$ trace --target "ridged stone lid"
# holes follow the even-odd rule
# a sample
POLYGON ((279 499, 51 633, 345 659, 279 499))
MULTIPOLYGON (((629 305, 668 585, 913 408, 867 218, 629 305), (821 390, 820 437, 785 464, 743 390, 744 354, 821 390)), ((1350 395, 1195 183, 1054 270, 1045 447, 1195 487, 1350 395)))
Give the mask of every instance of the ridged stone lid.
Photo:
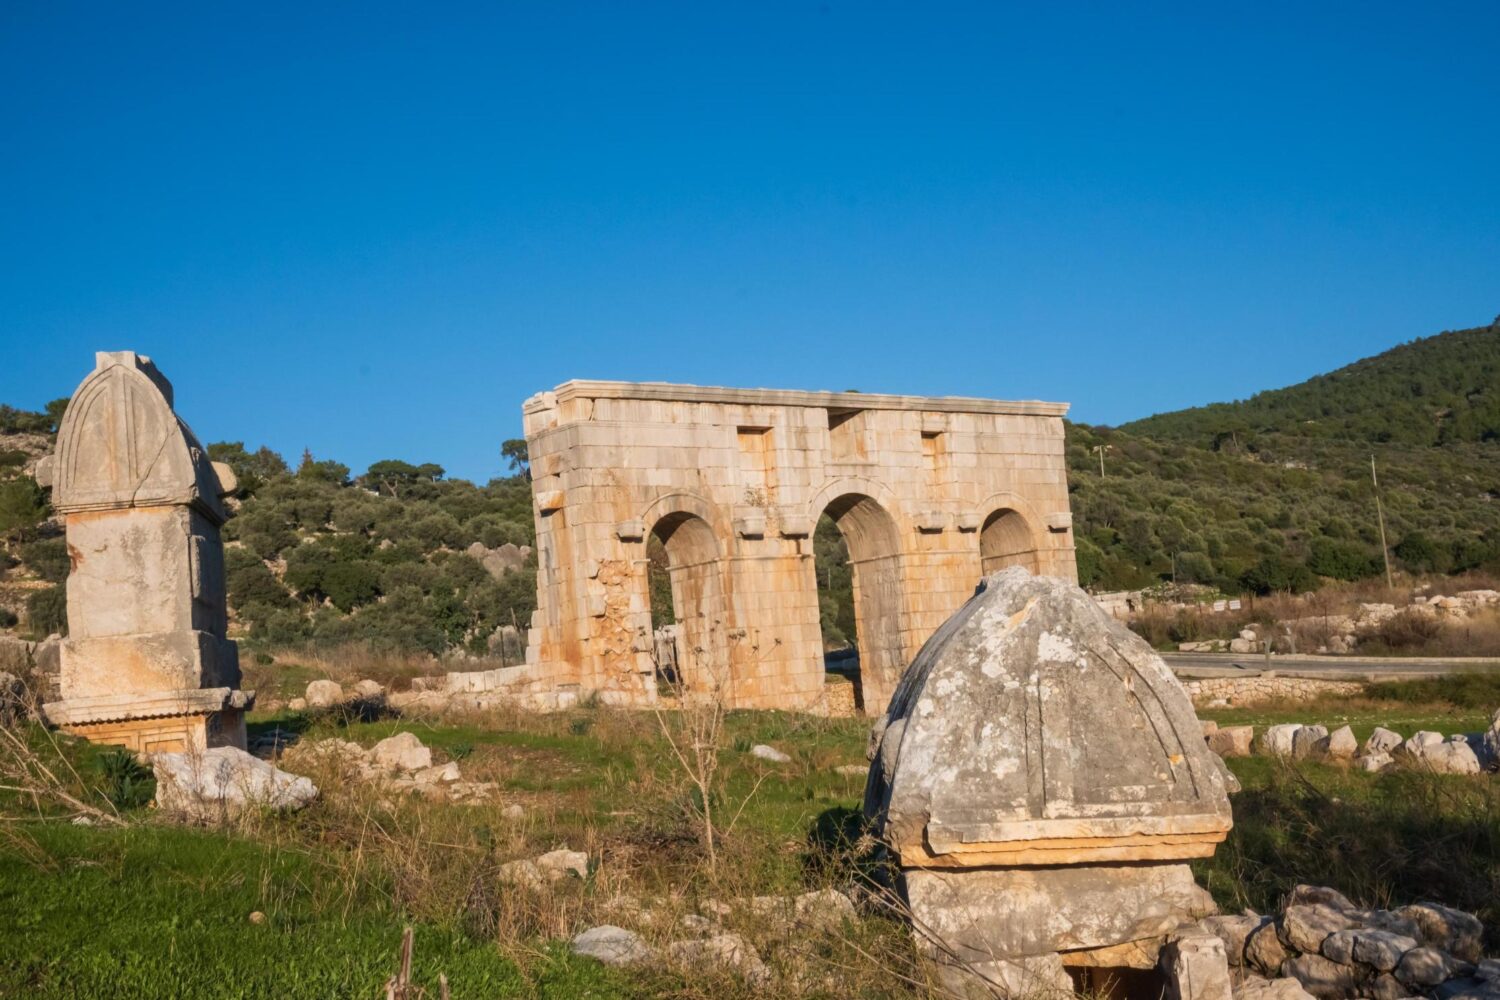
POLYGON ((1183 859, 1210 855, 1232 824, 1222 763, 1207 747, 1187 693, 1156 653, 1074 584, 1010 568, 988 577, 974 597, 933 635, 904 674, 887 711, 872 733, 876 756, 866 796, 866 812, 904 865, 927 867, 1043 865, 1183 859))
POLYGON ((222 523, 226 516, 219 497, 236 485, 227 467, 219 468, 210 462, 198 440, 172 409, 172 387, 147 357, 125 351, 97 353, 95 369, 74 392, 59 430, 56 454, 43 477, 53 488, 52 504, 60 513, 182 504, 196 506, 217 523, 222 523))

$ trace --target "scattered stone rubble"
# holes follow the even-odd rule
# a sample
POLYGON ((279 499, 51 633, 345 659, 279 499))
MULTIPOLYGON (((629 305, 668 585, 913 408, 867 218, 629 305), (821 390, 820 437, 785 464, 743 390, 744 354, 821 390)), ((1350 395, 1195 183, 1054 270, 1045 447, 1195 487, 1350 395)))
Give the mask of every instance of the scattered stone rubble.
POLYGON ((1257 736, 1252 726, 1220 727, 1211 722, 1203 724, 1207 747, 1221 757, 1267 756, 1299 760, 1308 759, 1350 763, 1366 772, 1378 772, 1395 766, 1444 774, 1475 774, 1500 770, 1500 710, 1496 710, 1485 733, 1447 735, 1422 730, 1407 738, 1385 727, 1377 727, 1361 746, 1347 724, 1330 732, 1326 726, 1291 723, 1268 726, 1257 736))
POLYGON ((1419 591, 1413 593, 1409 604, 1399 606, 1391 603, 1361 603, 1353 614, 1307 616, 1278 622, 1274 630, 1265 625, 1257 625, 1241 630, 1235 638, 1182 642, 1177 646, 1181 652, 1227 652, 1244 654, 1263 652, 1269 638, 1277 650, 1286 651, 1290 646, 1289 637, 1300 651, 1315 654, 1347 654, 1353 650, 1362 634, 1378 628, 1389 619, 1403 613, 1430 616, 1443 621, 1463 621, 1479 610, 1500 606, 1500 590, 1465 590, 1452 595, 1429 595, 1419 591))
POLYGON ((620 923, 592 927, 572 938, 572 951, 614 966, 656 962, 677 966, 689 972, 712 970, 733 972, 754 987, 770 986, 779 971, 785 981, 799 976, 798 960, 808 932, 837 933, 859 917, 856 906, 848 894, 830 888, 789 896, 761 896, 725 901, 706 899, 699 902, 696 912, 668 915, 678 908, 669 904, 648 905, 633 897, 617 896, 602 908, 620 923), (775 950, 769 963, 751 941, 725 925, 732 920, 756 927, 758 936, 768 938, 775 950), (645 931, 664 943, 654 946, 639 932, 645 931))
POLYGON ((1497 1000, 1500 996, 1500 961, 1481 961, 1483 926, 1476 916, 1428 901, 1389 910, 1360 908, 1334 889, 1302 885, 1293 889, 1284 911, 1276 915, 1246 914, 1205 918, 1199 926, 1220 938, 1233 973, 1235 1000, 1299 1000, 1308 995, 1323 1000, 1399 1000, 1404 997, 1426 996, 1444 1000, 1497 1000))
POLYGON ((457 761, 434 765, 431 751, 411 732, 401 732, 382 740, 367 750, 354 742, 337 738, 294 742, 282 752, 281 763, 295 770, 308 770, 320 774, 331 768, 343 778, 377 783, 389 791, 416 794, 458 802, 481 801, 491 797, 498 787, 492 782, 464 781, 457 761))
POLYGON ((497 880, 503 884, 535 889, 571 877, 585 880, 589 874, 589 858, 586 852, 572 851, 565 847, 542 854, 534 859, 520 859, 502 864, 497 873, 497 880))

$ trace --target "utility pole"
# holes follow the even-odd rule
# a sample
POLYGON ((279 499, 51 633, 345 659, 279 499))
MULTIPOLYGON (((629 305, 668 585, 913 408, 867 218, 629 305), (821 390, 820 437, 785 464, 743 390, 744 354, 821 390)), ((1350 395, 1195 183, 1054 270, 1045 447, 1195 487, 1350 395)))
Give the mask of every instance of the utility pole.
POLYGON ((1391 567, 1382 507, 1377 480, 1375 458, 1372 452, 1370 460, 1372 480, 1372 485, 1374 489, 1383 559, 1388 589, 1394 589, 1391 567))
POLYGON ((1101 479, 1106 478, 1104 458, 1105 445, 1101 444, 1095 446, 1093 450, 1097 452, 1099 459, 1101 479))

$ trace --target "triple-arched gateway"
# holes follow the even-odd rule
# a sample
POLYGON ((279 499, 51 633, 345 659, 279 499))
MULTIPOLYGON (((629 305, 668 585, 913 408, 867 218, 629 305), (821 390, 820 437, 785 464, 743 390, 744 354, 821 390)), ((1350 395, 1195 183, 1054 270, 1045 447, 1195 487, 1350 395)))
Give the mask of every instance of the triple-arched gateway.
POLYGON ((732 706, 817 709, 824 703, 825 671, 811 536, 822 514, 833 518, 845 538, 853 571, 862 709, 881 713, 900 673, 934 629, 970 596, 982 575, 1012 564, 1068 580, 1076 577, 1064 461, 1063 404, 822 392, 747 390, 654 383, 573 381, 528 399, 523 413, 533 479, 539 565, 538 604, 529 638, 527 685, 593 692, 614 703, 648 704, 658 696, 648 584, 647 542, 654 535, 665 547, 677 628, 677 670, 689 688, 719 688, 732 706))

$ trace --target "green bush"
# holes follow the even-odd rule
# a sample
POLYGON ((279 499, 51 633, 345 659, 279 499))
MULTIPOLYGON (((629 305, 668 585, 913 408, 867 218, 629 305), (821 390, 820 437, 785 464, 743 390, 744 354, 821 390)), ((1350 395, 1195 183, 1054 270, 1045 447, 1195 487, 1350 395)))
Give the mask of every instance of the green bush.
POLYGON ((273 608, 289 607, 294 603, 288 590, 260 560, 251 555, 249 561, 233 565, 232 553, 248 551, 241 549, 226 550, 227 563, 231 563, 226 570, 226 585, 230 602, 237 608, 255 605, 273 608))
POLYGON ((33 528, 42 522, 49 513, 45 494, 32 477, 20 476, 0 482, 0 533, 33 528))
POLYGON ((52 583, 62 583, 67 577, 70 567, 70 561, 65 540, 61 538, 56 538, 37 541, 21 545, 18 550, 21 560, 40 578, 52 583))
POLYGON ((327 567, 321 575, 320 588, 337 608, 346 612, 374 600, 379 594, 380 577, 376 569, 367 561, 337 563, 327 567))
POLYGON ((1260 595, 1282 592, 1302 593, 1317 589, 1317 580, 1313 573, 1304 565, 1290 561, 1279 555, 1270 555, 1264 557, 1242 575, 1240 582, 1247 590, 1260 595))
POLYGON ((48 414, 22 410, 0 403, 0 433, 10 434, 17 433, 50 433, 53 428, 53 418, 48 414))
POLYGON ((152 770, 144 765, 132 751, 111 747, 95 756, 95 768, 101 783, 101 791, 107 800, 118 809, 140 808, 150 802, 155 792, 155 781, 152 770))
POLYGON ((1346 581, 1351 581, 1373 576, 1381 571, 1383 564, 1378 556, 1373 555, 1360 545, 1328 538, 1316 538, 1311 544, 1307 561, 1307 568, 1316 575, 1346 581))
POLYGON ((35 592, 27 599, 27 615, 30 631, 36 638, 43 638, 54 633, 67 635, 67 623, 66 592, 63 586, 54 586, 35 592))

